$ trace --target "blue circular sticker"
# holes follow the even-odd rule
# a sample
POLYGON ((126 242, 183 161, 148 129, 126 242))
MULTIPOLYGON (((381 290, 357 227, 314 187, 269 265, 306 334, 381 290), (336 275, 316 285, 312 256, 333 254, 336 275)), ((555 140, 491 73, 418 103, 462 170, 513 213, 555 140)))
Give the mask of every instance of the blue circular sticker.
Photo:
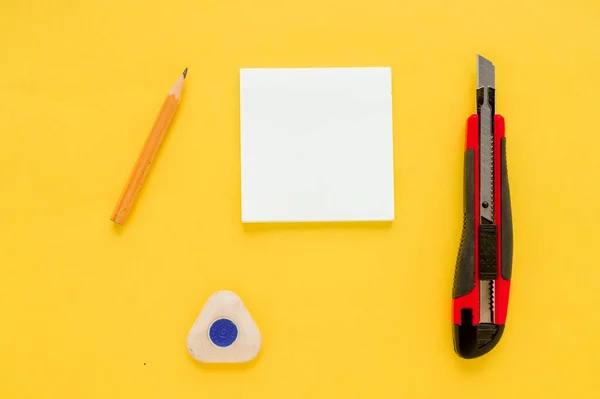
POLYGON ((232 345, 236 340, 238 336, 238 329, 236 325, 232 320, 225 318, 221 318, 214 321, 211 325, 209 329, 209 338, 211 342, 215 345, 219 347, 227 347, 232 345))

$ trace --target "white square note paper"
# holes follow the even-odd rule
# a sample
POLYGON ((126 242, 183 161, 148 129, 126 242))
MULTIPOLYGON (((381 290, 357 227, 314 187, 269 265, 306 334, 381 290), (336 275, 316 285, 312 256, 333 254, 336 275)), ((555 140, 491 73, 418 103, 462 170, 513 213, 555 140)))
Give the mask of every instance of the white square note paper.
POLYGON ((390 68, 296 68, 290 69, 241 69, 241 163, 242 185, 242 221, 246 223, 257 222, 374 221, 389 221, 394 219, 394 201, 391 74, 390 68))

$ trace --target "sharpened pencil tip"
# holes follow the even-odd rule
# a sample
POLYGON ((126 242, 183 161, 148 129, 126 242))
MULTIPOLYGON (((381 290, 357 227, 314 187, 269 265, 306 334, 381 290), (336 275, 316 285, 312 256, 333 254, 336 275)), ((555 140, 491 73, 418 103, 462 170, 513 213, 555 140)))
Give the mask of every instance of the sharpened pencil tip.
POLYGON ((187 66, 183 72, 183 76, 185 80, 187 73, 188 69, 187 66))

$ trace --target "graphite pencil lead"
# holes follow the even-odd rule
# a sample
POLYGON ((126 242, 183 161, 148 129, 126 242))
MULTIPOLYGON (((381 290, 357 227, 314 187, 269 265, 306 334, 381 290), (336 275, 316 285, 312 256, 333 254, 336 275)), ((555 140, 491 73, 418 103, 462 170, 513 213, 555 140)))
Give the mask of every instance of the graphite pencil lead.
POLYGON ((187 66, 183 72, 183 76, 185 80, 187 73, 188 69, 187 66))

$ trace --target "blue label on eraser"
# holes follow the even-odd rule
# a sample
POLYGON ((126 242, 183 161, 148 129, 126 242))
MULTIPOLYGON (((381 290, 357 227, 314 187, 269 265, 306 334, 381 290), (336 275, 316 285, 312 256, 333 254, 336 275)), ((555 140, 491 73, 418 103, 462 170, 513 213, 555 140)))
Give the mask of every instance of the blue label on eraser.
POLYGON ((227 347, 232 345, 236 340, 238 336, 238 329, 236 325, 232 320, 225 318, 221 318, 214 321, 211 325, 209 329, 209 338, 213 344, 219 347, 227 347))

